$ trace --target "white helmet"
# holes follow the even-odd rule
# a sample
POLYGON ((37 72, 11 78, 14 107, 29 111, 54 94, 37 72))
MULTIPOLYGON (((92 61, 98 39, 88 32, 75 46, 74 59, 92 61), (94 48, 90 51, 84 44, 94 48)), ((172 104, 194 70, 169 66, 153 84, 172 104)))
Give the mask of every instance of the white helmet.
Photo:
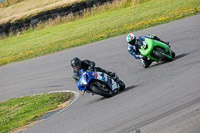
POLYGON ((131 45, 135 45, 136 40, 136 36, 132 33, 129 33, 126 38, 127 42, 131 45))

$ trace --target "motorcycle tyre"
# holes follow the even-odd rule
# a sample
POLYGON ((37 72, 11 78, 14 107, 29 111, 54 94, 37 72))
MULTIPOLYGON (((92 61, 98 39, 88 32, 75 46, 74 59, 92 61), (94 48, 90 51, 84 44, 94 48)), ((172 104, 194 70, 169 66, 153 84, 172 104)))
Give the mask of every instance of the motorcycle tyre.
POLYGON ((124 82, 120 80, 121 81, 118 81, 119 86, 120 84, 120 89, 119 90, 121 91, 125 89, 125 83, 124 82))
POLYGON ((103 90, 98 88, 94 85, 92 85, 91 90, 93 93, 100 95, 104 97, 108 98, 113 96, 113 92, 109 89, 106 89, 110 92, 107 92, 103 90))
POLYGON ((172 58, 176 58, 174 57, 176 56, 174 51, 170 51, 172 52, 172 58))
POLYGON ((167 52, 160 48, 156 48, 156 50, 154 54, 154 56, 164 61, 172 61, 173 59, 174 58, 170 58, 162 54, 163 53, 169 55, 167 52))

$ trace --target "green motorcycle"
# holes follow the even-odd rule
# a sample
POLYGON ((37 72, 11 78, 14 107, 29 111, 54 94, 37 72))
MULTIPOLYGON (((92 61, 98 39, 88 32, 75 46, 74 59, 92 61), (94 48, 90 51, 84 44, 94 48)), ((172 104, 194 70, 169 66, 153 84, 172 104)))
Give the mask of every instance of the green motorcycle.
POLYGON ((145 38, 145 42, 143 46, 142 45, 140 49, 139 50, 139 51, 142 55, 147 57, 153 60, 154 61, 172 61, 175 56, 175 52, 171 50, 169 46, 168 45, 157 40, 156 40, 149 38, 145 38))

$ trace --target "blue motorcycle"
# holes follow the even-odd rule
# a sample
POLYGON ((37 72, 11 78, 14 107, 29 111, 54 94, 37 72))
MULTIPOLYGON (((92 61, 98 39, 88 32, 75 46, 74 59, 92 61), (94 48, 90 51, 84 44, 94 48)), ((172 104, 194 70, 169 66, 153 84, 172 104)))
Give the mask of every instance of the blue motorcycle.
POLYGON ((125 89, 125 85, 123 81, 120 80, 117 82, 111 77, 107 74, 102 72, 92 71, 85 71, 82 69, 80 70, 79 71, 80 77, 76 82, 79 90, 82 91, 84 96, 85 92, 86 92, 90 93, 100 95, 107 98, 110 97, 111 97, 117 92, 121 90, 125 89))

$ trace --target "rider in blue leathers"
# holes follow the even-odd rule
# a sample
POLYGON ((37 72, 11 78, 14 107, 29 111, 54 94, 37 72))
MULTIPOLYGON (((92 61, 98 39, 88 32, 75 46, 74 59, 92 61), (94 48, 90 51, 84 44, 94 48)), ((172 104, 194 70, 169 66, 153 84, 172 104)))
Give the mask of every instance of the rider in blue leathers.
POLYGON ((141 61, 143 65, 144 69, 145 68, 149 67, 152 62, 152 60, 147 58, 147 57, 142 56, 139 51, 140 47, 143 46, 144 42, 145 44, 145 39, 143 38, 151 38, 162 42, 168 45, 169 45, 169 42, 165 42, 161 40, 161 39, 156 36, 152 34, 153 35, 139 36, 137 39, 136 37, 133 33, 129 33, 126 38, 127 41, 129 45, 128 46, 128 51, 131 55, 135 57, 135 59, 141 59, 141 61))

